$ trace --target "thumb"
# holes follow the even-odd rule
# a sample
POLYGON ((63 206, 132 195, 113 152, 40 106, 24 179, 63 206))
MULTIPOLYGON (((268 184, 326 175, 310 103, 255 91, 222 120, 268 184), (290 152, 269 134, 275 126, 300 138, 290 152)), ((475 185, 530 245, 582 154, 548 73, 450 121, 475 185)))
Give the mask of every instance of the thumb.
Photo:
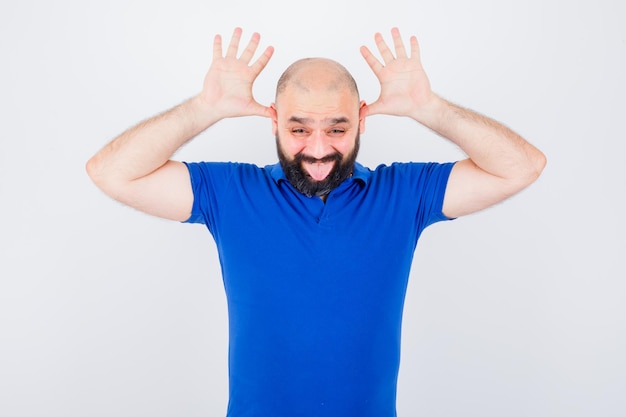
POLYGON ((260 116, 262 117, 271 118, 272 116, 272 111, 269 106, 265 106, 261 104, 256 101, 253 101, 250 106, 250 110, 252 115, 260 116))
POLYGON ((364 108, 365 113, 365 117, 368 117, 374 115, 383 113, 382 112, 382 104, 379 99, 368 105, 364 108))

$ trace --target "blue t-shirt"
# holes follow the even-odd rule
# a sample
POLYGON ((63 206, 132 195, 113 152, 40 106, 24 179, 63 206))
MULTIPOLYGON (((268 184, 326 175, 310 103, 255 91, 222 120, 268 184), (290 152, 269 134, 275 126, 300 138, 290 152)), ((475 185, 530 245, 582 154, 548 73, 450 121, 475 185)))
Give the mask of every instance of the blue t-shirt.
POLYGON ((261 168, 250 164, 226 163, 188 163, 194 195, 193 210, 188 222, 205 224, 213 235, 218 249, 227 299, 229 319, 229 395, 228 416, 386 417, 396 415, 396 388, 399 365, 402 310, 412 259, 418 238, 425 227, 446 218, 442 213, 442 202, 452 163, 398 163, 371 170, 357 163, 353 175, 329 194, 325 203, 319 197, 307 197, 295 190, 286 178, 279 164, 261 168))

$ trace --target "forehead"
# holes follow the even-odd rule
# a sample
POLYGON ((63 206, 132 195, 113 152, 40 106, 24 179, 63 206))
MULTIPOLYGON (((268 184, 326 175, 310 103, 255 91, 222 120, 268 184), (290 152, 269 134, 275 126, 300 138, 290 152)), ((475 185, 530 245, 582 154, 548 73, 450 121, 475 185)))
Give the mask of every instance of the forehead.
POLYGON ((348 122, 352 119, 358 119, 358 113, 359 103, 358 98, 349 88, 302 88, 296 85, 291 85, 277 96, 276 103, 276 107, 278 118, 284 121, 298 121, 311 123, 323 121, 329 123, 348 122))

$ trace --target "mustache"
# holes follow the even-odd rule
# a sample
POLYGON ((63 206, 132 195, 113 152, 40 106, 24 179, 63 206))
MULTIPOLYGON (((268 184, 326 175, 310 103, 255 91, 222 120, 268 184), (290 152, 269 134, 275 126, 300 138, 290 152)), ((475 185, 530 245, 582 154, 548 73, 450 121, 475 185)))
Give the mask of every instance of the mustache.
POLYGON ((311 156, 299 153, 294 156, 294 161, 298 163, 304 162, 311 163, 324 163, 336 161, 340 161, 343 159, 343 155, 339 152, 335 152, 325 156, 321 158, 315 158, 311 156))

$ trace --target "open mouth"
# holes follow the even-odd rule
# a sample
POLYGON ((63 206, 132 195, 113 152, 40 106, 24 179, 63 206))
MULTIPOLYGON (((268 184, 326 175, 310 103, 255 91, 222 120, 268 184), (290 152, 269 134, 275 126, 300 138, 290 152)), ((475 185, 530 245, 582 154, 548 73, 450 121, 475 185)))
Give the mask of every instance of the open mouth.
POLYGON ((304 169, 313 180, 317 181, 321 181, 327 178, 330 173, 335 165, 336 161, 334 159, 329 161, 317 161, 313 162, 303 161, 302 164, 304 169))

